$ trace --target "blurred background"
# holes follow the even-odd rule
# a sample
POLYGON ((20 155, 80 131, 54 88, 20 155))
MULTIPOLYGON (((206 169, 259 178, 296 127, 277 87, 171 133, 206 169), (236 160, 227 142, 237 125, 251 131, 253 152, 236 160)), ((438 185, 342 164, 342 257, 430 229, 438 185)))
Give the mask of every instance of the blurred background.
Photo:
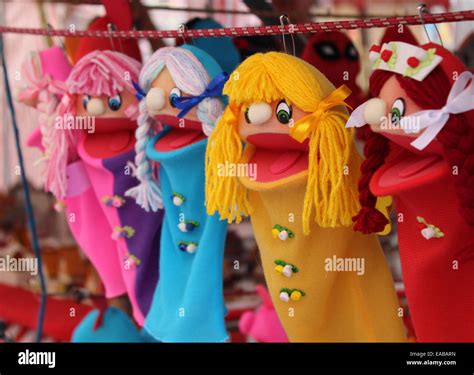
MULTIPOLYGON (((47 278, 48 304, 43 341, 68 341, 73 328, 91 308, 93 298, 101 298, 103 290, 95 271, 82 254, 70 234, 63 214, 54 210, 54 198, 42 190, 43 167, 36 162, 41 156, 37 149, 26 147, 25 140, 38 123, 36 110, 21 104, 15 103, 23 150, 44 261, 44 270, 47 278)), ((131 1, 135 30, 174 30, 184 23, 189 28, 206 28, 210 21, 216 28, 216 22, 224 27, 272 25, 279 24, 279 16, 287 13, 292 23, 302 23, 360 18, 416 15, 418 0, 299 0, 291 1, 273 0, 139 0, 131 1)), ((233 341, 268 341, 271 339, 253 336, 251 326, 254 311, 262 307, 262 297, 264 280, 251 227, 248 221, 240 225, 230 226, 225 255, 224 276, 226 304, 229 310, 227 320, 233 341), (246 312, 245 325, 238 322, 246 312)), ((355 94, 354 105, 365 100, 369 70, 368 50, 373 43, 380 43, 386 29, 374 28, 327 35, 295 35, 295 54, 317 65, 332 81, 345 80, 355 94), (327 55, 338 54, 340 62, 328 64, 327 55), (342 78, 344 72, 349 72, 348 77, 342 78)), ((6 103, 4 83, 1 79, 0 100, 0 257, 11 256, 18 258, 32 256, 31 243, 27 227, 17 159, 9 112, 6 103)), ((76 0, 0 0, 0 26, 66 29, 74 27, 78 30, 85 30, 92 19, 106 13, 99 0, 76 0)), ((37 277, 28 273, 12 272, 0 272, 0 341, 33 341, 39 302, 37 277)), ((432 25, 408 27, 418 42, 439 41, 438 32, 445 47, 455 52, 471 70, 474 65, 474 22, 438 24, 438 30, 432 25)), ((31 51, 64 44, 66 49, 74 49, 75 40, 19 34, 5 34, 3 38, 10 81, 14 89, 22 63, 31 51)), ((401 304, 405 309, 405 321, 411 340, 415 339, 406 307, 397 250, 396 230, 395 226, 390 234, 380 237, 391 267, 401 304)), ((283 51, 282 36, 234 38, 233 43, 242 60, 254 52, 274 50, 283 51)), ((474 0, 424 0, 430 13, 474 9, 474 0)), ((162 45, 173 45, 182 41, 172 39, 142 39, 139 44, 144 59, 162 45)), ((285 43, 291 49, 291 42, 288 36, 285 43)))

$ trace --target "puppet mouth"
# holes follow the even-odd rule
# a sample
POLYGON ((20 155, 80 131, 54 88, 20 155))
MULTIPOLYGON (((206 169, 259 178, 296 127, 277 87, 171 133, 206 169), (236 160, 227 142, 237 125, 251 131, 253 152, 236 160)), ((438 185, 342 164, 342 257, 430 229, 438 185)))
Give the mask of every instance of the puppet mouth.
POLYGON ((181 118, 175 116, 162 114, 154 117, 164 125, 169 125, 171 128, 167 134, 159 139, 155 145, 155 149, 163 152, 177 150, 197 142, 203 139, 207 138, 202 129, 202 123, 198 121, 181 118))
POLYGON ((370 183, 370 190, 377 195, 397 195, 402 191, 406 191, 422 185, 428 185, 430 181, 440 178, 446 171, 446 164, 443 160, 443 152, 442 145, 436 140, 432 142, 425 149, 421 151, 409 145, 415 138, 401 135, 383 133, 390 141, 390 151, 384 162, 384 165, 376 171, 370 183))
POLYGON ((135 141, 134 133, 138 123, 127 118, 101 118, 97 117, 91 122, 89 127, 83 130, 85 134, 85 148, 89 155, 100 158, 105 158, 114 156, 120 153, 133 148, 135 141))
POLYGON ((308 163, 309 143, 307 140, 302 143, 298 142, 286 134, 276 133, 263 133, 251 135, 247 138, 247 142, 256 148, 248 163, 255 163, 258 169, 258 180, 264 182, 276 180, 296 174, 307 169, 308 163))
POLYGON ((109 133, 107 134, 123 131, 134 131, 137 127, 136 121, 131 120, 128 118, 123 117, 117 118, 108 118, 92 117, 91 127, 90 125, 86 131, 88 134, 95 133, 109 133))
POLYGON ((442 160, 443 148, 440 142, 436 140, 432 141, 424 150, 418 150, 410 144, 416 138, 400 135, 384 133, 383 135, 389 139, 393 143, 392 148, 392 155, 396 155, 396 157, 392 157, 388 163, 393 165, 402 162, 407 165, 404 169, 399 171, 399 177, 408 178, 415 176, 431 166, 442 160))
POLYGON ((425 149, 419 150, 410 144, 417 138, 407 136, 387 133, 383 132, 383 136, 387 138, 391 141, 399 146, 407 152, 419 156, 429 156, 438 155, 438 156, 443 154, 443 148, 440 142, 436 140, 432 141, 425 149))

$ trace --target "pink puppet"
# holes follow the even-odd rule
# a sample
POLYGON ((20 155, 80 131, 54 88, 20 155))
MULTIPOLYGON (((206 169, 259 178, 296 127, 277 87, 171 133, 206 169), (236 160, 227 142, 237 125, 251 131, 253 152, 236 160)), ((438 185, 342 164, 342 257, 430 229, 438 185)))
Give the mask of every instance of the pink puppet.
MULTIPOLYGON (((69 226, 77 242, 98 271, 105 288, 106 297, 115 305, 126 310, 129 299, 136 323, 142 325, 149 308, 158 277, 158 258, 162 212, 146 213, 132 199, 125 196, 126 191, 137 184, 131 165, 135 157, 134 145, 138 106, 132 81, 137 81, 141 63, 122 52, 96 49, 101 47, 95 43, 89 47, 81 46, 80 52, 82 56, 76 56, 76 63, 61 86, 64 93, 59 101, 57 94, 47 87, 45 92, 49 97, 50 108, 44 122, 40 122, 40 132, 30 137, 30 144, 41 146, 46 160, 45 189, 53 194, 65 207, 69 226)), ((92 26, 105 23, 102 18, 93 22, 92 26)))
POLYGON ((127 293, 133 308, 133 315, 138 323, 142 324, 149 307, 157 276, 159 230, 161 226, 161 213, 148 213, 142 210, 129 198, 125 197, 125 191, 137 183, 129 165, 134 159, 135 130, 138 111, 132 80, 138 80, 140 63, 124 54, 113 51, 94 51, 81 58, 74 67, 66 82, 68 91, 58 108, 53 141, 55 146, 49 162, 46 177, 46 188, 65 202, 70 227, 77 240, 97 269, 105 285, 107 297, 115 297, 127 293), (136 282, 145 281, 141 288, 136 288, 136 282))
POLYGON ((269 293, 263 285, 257 285, 256 288, 257 292, 262 300, 262 305, 255 311, 246 311, 241 317, 239 323, 239 328, 241 332, 258 342, 263 342, 267 343, 276 342, 288 342, 288 339, 272 303, 269 293))

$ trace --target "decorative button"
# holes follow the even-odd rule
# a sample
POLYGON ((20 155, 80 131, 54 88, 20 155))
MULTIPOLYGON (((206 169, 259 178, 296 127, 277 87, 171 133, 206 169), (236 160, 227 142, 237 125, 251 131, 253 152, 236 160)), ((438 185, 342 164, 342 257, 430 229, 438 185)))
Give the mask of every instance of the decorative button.
POLYGON ((187 252, 191 254, 195 253, 197 251, 197 247, 198 245, 196 242, 182 241, 178 243, 178 246, 179 250, 187 252))
POLYGON ((284 302, 288 302, 289 300, 289 296, 288 292, 283 291, 281 292, 280 293, 280 297, 279 295, 280 300, 284 302))
POLYGON ((304 297, 306 293, 299 289, 294 289, 282 288, 280 291, 279 299, 284 302, 289 302, 290 299, 294 301, 296 301, 300 300, 303 295, 304 297))
POLYGON ((125 261, 131 260, 136 266, 140 266, 141 262, 136 256, 130 253, 127 253, 125 257, 125 261))
POLYGON ((432 238, 441 238, 445 236, 445 234, 437 227, 432 224, 427 223, 427 222, 423 217, 417 216, 417 221, 421 230, 421 234, 425 239, 429 240, 432 238))
POLYGON ((392 56, 393 54, 393 52, 389 50, 383 50, 381 54, 381 58, 384 62, 388 62, 392 56))
POLYGON ((275 271, 281 273, 285 276, 289 278, 291 277, 293 273, 297 273, 299 271, 297 267, 284 261, 280 260, 275 260, 274 263, 276 264, 275 271))
POLYGON ((184 202, 186 200, 184 196, 178 193, 174 192, 171 197, 172 201, 175 206, 181 206, 184 202))
POLYGON ((105 205, 109 207, 113 207, 117 208, 122 207, 125 203, 125 199, 117 195, 113 195, 115 196, 106 196, 102 197, 102 201, 105 205))
POLYGON ((286 265, 283 269, 282 273, 287 277, 291 277, 293 273, 293 269, 291 265, 286 265))
POLYGON ((178 226, 179 230, 183 232, 188 232, 192 231, 197 227, 199 227, 199 223, 195 221, 187 220, 184 221, 179 223, 178 226))
POLYGON ((301 291, 299 290, 295 290, 291 293, 290 297, 292 300, 297 301, 305 294, 301 291))
POLYGON ((286 227, 277 224, 273 226, 272 230, 272 234, 274 238, 278 238, 283 241, 284 241, 289 238, 293 238, 295 236, 293 232, 294 231, 292 231, 286 227))
POLYGON ((121 238, 131 238, 135 234, 135 230, 132 227, 128 226, 125 226, 121 227, 115 227, 112 233, 111 238, 115 240, 117 240, 121 238))
POLYGON ((54 205, 54 210, 57 212, 63 212, 65 207, 66 207, 66 203, 62 200, 57 200, 54 205))
POLYGON ((420 64, 420 60, 416 57, 414 56, 412 56, 407 59, 407 63, 410 67, 415 68, 420 64))

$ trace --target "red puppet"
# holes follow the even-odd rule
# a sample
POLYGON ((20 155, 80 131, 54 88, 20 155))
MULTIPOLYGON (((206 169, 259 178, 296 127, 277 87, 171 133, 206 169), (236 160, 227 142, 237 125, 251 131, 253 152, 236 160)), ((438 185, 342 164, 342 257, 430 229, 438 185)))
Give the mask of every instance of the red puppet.
POLYGON ((359 185, 361 210, 355 218, 355 229, 364 233, 376 233, 383 229, 388 220, 375 208, 376 196, 393 196, 397 215, 399 247, 406 293, 418 341, 430 342, 439 341, 457 342, 474 341, 474 239, 472 235, 474 228, 474 97, 473 76, 455 56, 441 46, 432 43, 421 46, 400 42, 391 42, 371 47, 370 58, 375 66, 369 85, 373 98, 353 111, 346 127, 358 127, 369 124, 366 130, 365 162, 361 165, 362 175, 359 185))

